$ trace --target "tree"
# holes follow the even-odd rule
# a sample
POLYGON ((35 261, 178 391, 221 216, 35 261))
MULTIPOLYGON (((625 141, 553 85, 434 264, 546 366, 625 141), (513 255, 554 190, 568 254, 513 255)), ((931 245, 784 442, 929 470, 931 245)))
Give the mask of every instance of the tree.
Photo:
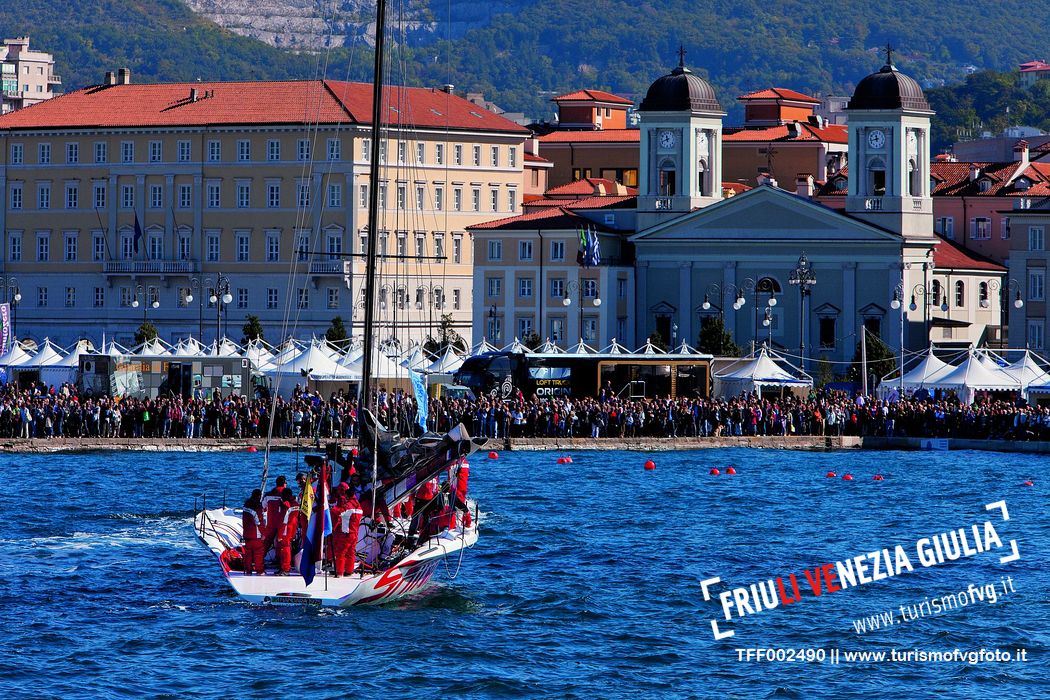
MULTIPOLYGON (((864 328, 862 332, 867 333, 867 345, 866 352, 867 356, 868 374, 875 376, 877 382, 896 368, 897 359, 892 350, 877 336, 864 328)), ((854 358, 848 373, 848 379, 858 383, 863 381, 861 355, 861 344, 858 342, 854 358)), ((873 385, 868 390, 874 390, 873 385)))
POLYGON ((429 335, 423 346, 424 350, 432 356, 441 356, 450 346, 455 352, 465 353, 467 349, 465 342, 454 328, 454 321, 451 313, 442 314, 437 337, 429 335))
POLYGON ((329 329, 325 332, 325 337, 329 343, 335 344, 340 343, 348 339, 348 335, 341 316, 336 316, 332 318, 329 329))
POLYGON ((521 343, 533 350, 538 350, 543 345, 543 341, 535 331, 532 331, 521 338, 521 343))
POLYGON ((821 356, 817 364, 817 385, 822 386, 834 381, 834 374, 833 367, 827 355, 821 355, 821 356))
POLYGON ((139 327, 134 336, 136 345, 140 345, 158 338, 158 332, 156 327, 151 321, 145 320, 139 327))
POLYGON ((648 342, 652 344, 656 348, 663 351, 666 351, 668 347, 666 342, 663 338, 659 331, 654 331, 648 338, 648 342))
POLYGON ((263 339, 264 331, 261 323, 259 319, 256 315, 250 314, 246 316, 246 321, 242 328, 242 332, 243 336, 241 340, 241 345, 247 345, 249 342, 263 339))
POLYGON ((722 357, 739 357, 743 351, 733 340, 731 335, 725 328, 723 319, 719 317, 714 317, 702 323, 697 342, 697 348, 700 352, 722 357))

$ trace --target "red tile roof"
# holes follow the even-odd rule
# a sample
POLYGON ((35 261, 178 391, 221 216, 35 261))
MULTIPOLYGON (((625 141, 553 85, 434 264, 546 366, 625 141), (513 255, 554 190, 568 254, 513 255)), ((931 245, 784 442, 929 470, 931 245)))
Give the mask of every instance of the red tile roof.
POLYGON ((767 142, 771 141, 788 142, 818 142, 848 144, 848 129, 847 125, 827 124, 822 128, 805 122, 796 122, 799 126, 799 136, 795 137, 789 136, 787 125, 778 125, 766 127, 739 127, 726 129, 723 135, 723 142, 767 142))
POLYGON ((530 209, 542 208, 561 207, 569 209, 586 209, 619 208, 626 202, 633 203, 636 199, 637 195, 634 193, 626 195, 601 195, 589 197, 583 197, 572 200, 538 197, 523 204, 530 209))
MULTIPOLYGON (((0 129, 123 127, 154 127, 255 124, 371 124, 371 84, 334 81, 259 81, 247 82, 140 84, 88 87, 0 116, 0 129), (191 88, 201 96, 196 102, 190 99, 191 88)), ((388 123, 419 127, 442 128, 450 126, 475 130, 528 134, 526 129, 463 99, 436 89, 388 87, 384 96, 390 105, 385 116, 388 123)))
POLYGON ((569 101, 593 101, 629 105, 634 103, 630 100, 608 92, 596 90, 584 89, 555 97, 550 100, 554 102, 569 101))
POLYGON ((1006 272, 1006 268, 976 253, 967 250, 956 243, 937 235, 936 237, 938 241, 934 248, 934 264, 936 269, 952 269, 983 270, 999 272, 1006 272))
POLYGON ((983 162, 935 162, 931 164, 931 176, 936 183, 932 193, 934 197, 970 196, 981 197, 1029 197, 1050 195, 1050 163, 1032 162, 1020 176, 1030 181, 1030 187, 1026 189, 1017 189, 1016 181, 1009 181, 1020 163, 1012 161, 995 163, 983 162), (974 181, 970 181, 970 169, 972 165, 980 169, 980 174, 974 181), (987 190, 981 191, 981 180, 988 182, 987 190))
POLYGON ((1033 60, 1019 65, 1020 72, 1046 71, 1050 70, 1050 64, 1047 63, 1041 60, 1033 60))
POLYGON ((738 100, 743 101, 758 99, 782 99, 791 101, 802 102, 813 104, 820 104, 820 100, 805 94, 785 88, 767 88, 736 97, 738 100))
POLYGON ((555 131, 539 137, 540 143, 562 143, 575 142, 598 143, 640 143, 640 129, 609 129, 607 130, 577 131, 555 131))
POLYGON ((731 191, 735 194, 740 194, 754 188, 751 186, 743 183, 733 182, 723 182, 722 187, 723 191, 727 190, 731 191))
POLYGON ((547 159, 540 156, 529 153, 524 153, 524 161, 528 162, 539 163, 546 163, 550 164, 552 162, 547 159))
POLYGON ((617 195, 617 188, 624 188, 627 194, 637 194, 637 188, 627 188, 614 180, 603 178, 595 178, 591 177, 578 180, 548 189, 544 195, 548 197, 573 196, 607 195, 617 195))
MULTIPOLYGON (((596 227, 596 223, 577 214, 565 207, 546 207, 517 216, 468 226, 467 230, 510 230, 533 229, 574 229, 585 223, 596 227)), ((598 226, 599 230, 609 230, 602 227, 598 226)))

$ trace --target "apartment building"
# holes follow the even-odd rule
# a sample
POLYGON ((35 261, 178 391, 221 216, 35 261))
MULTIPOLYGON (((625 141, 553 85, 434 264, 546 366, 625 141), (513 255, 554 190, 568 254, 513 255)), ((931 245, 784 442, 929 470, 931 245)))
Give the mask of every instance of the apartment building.
POLYGON ((26 36, 13 39, 5 39, 0 46, 0 113, 5 113, 49 99, 54 96, 54 86, 61 85, 61 77, 54 75, 54 61, 52 55, 44 52, 30 50, 30 38, 26 36))
MULTIPOLYGON (((63 344, 84 336, 129 341, 140 323, 150 319, 167 340, 191 334, 210 342, 217 333, 239 338, 246 315, 258 315, 268 338, 322 334, 337 315, 358 335, 363 325, 363 259, 367 238, 372 85, 332 81, 237 82, 136 85, 125 68, 99 85, 64 95, 32 109, 0 116, 0 229, 3 238, 0 298, 17 302, 15 331, 19 337, 50 337, 63 344)), ((423 340, 444 314, 451 314, 455 328, 470 341, 473 262, 468 225, 520 212, 526 129, 439 89, 388 88, 384 112, 392 125, 378 145, 381 158, 378 300, 381 335, 407 342, 423 340)))
POLYGON ((1050 307, 1047 303, 1047 274, 1050 263, 1046 236, 1050 228, 1050 196, 1030 204, 1028 208, 1012 212, 1015 233, 1010 240, 1009 279, 1004 280, 1002 288, 1004 308, 1011 316, 1009 327, 1009 342, 1011 347, 1028 347, 1035 350, 1045 350, 1049 348, 1046 334, 1050 324, 1050 307))

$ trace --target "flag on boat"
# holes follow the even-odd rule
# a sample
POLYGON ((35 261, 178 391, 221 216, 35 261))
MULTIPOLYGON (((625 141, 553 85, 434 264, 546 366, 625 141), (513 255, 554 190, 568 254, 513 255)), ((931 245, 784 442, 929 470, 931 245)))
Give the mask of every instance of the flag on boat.
POLYGON ((417 406, 417 422, 425 433, 429 407, 429 400, 425 384, 422 373, 410 369, 409 372, 414 391, 415 399, 417 406))
POLYGON ((589 225, 586 228, 582 226, 578 228, 579 244, 579 248, 577 256, 577 261, 580 266, 585 267, 597 266, 600 262, 600 246, 597 234, 593 227, 589 225))
POLYGON ((134 234, 133 243, 134 251, 137 255, 139 251, 139 243, 143 236, 143 231, 136 211, 134 221, 134 234))
POLYGON ((316 563, 322 560, 323 554, 324 538, 333 532, 328 496, 330 478, 328 466, 326 462, 322 467, 318 480, 314 506, 305 533, 300 568, 300 572, 307 586, 311 584, 315 576, 316 563))

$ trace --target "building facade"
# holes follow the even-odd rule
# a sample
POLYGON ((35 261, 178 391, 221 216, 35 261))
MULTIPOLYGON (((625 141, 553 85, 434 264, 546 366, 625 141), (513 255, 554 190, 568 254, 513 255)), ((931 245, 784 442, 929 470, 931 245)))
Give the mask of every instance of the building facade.
POLYGON ((54 97, 54 87, 62 84, 61 77, 54 75, 54 60, 52 55, 44 52, 30 50, 30 38, 26 36, 13 39, 5 39, 0 46, 0 113, 7 113, 54 97))
POLYGON ((1048 311, 1046 286, 1050 257, 1046 236, 1050 229, 1050 197, 1035 202, 1028 208, 1011 213, 1014 232, 1010 239, 1009 278, 1005 280, 1002 289, 1005 305, 1011 315, 1009 342, 1012 347, 1027 347, 1037 350, 1048 350, 1046 333, 1050 325, 1050 311, 1048 311))
MULTIPOLYGON (((128 342, 140 322, 151 320, 165 339, 228 334, 236 339, 247 314, 259 316, 268 338, 322 334, 336 315, 357 335, 363 324, 363 276, 369 182, 371 85, 318 81, 133 85, 126 70, 106 83, 65 95, 38 107, 0 117, 0 230, 3 234, 3 300, 15 300, 17 291, 16 332, 20 337, 51 337, 61 343, 103 334, 128 342)), ((459 333, 470 341, 473 271, 469 224, 521 211, 525 129, 440 89, 389 88, 385 97, 392 126, 379 145, 381 159, 378 303, 381 335, 407 342, 424 340, 446 313, 459 333)))

